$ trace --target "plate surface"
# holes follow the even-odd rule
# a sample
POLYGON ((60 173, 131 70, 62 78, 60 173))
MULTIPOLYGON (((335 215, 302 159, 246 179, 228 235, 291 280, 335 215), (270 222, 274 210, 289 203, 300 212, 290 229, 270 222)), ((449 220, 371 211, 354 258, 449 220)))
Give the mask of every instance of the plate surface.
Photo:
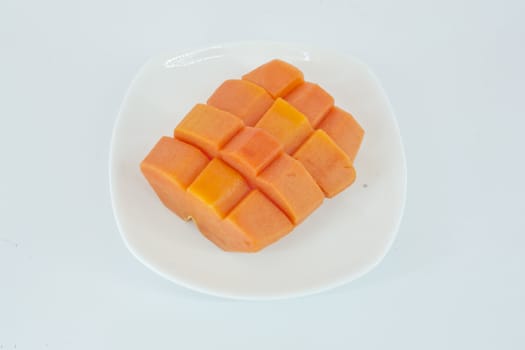
POLYGON ((218 296, 242 299, 273 299, 309 294, 335 287, 361 276, 381 261, 395 238, 404 207, 406 187, 406 165, 399 131, 390 103, 378 81, 364 64, 353 58, 318 49, 287 44, 260 42, 248 42, 215 46, 197 50, 154 58, 144 65, 129 88, 114 129, 110 161, 110 182, 113 208, 121 234, 128 248, 145 265, 166 278, 194 290, 218 296), (334 96, 337 105, 351 112, 365 129, 365 139, 355 162, 357 180, 351 187, 332 199, 328 200, 289 235, 258 253, 248 254, 223 252, 200 234, 193 223, 184 222, 163 206, 140 172, 139 164, 160 137, 172 134, 174 128, 194 104, 205 101, 222 81, 238 77, 272 58, 280 58, 295 65, 304 72, 306 80, 318 83, 334 96))

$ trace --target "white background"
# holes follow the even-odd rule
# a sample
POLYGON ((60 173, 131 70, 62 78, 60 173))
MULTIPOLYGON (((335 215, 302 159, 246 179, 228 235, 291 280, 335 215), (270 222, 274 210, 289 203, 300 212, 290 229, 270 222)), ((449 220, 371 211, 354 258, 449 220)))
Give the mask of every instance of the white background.
POLYGON ((0 11, 0 349, 446 349, 525 349, 525 68, 525 1, 281 1, 143 1, 98 1, 74 2, 1 0, 0 11), (252 39, 280 40, 330 48, 359 57, 375 71, 389 95, 397 115, 406 150, 408 169, 408 195, 405 215, 395 244, 383 263, 365 277, 338 289, 314 296, 274 302, 238 302, 200 295, 168 282, 145 268, 126 249, 117 230, 110 204, 108 178, 108 153, 113 124, 126 89, 140 65, 152 55, 216 43, 252 39))

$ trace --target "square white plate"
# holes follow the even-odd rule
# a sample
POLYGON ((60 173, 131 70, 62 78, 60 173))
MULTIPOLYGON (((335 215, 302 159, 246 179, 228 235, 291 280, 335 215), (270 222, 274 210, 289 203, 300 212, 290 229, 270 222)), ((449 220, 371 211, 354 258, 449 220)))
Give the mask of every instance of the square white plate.
POLYGON ((350 281, 371 270, 386 254, 396 235, 404 207, 406 187, 406 165, 399 131, 390 103, 377 79, 364 64, 355 59, 323 50, 286 44, 262 42, 246 42, 216 46, 154 58, 143 66, 130 87, 115 125, 111 149, 110 178, 113 207, 121 234, 131 252, 143 263, 166 278, 194 290, 219 296, 243 299, 273 299, 309 294, 328 289, 350 281), (365 129, 364 141, 355 162, 357 180, 350 188, 328 200, 291 233, 276 243, 255 254, 229 253, 222 251, 202 236, 192 222, 184 222, 163 206, 140 172, 139 164, 162 135, 172 136, 174 128, 194 104, 205 101, 219 84, 227 79, 237 78, 272 58, 280 58, 295 65, 305 73, 305 79, 319 84, 334 96, 337 105, 351 112, 365 129))

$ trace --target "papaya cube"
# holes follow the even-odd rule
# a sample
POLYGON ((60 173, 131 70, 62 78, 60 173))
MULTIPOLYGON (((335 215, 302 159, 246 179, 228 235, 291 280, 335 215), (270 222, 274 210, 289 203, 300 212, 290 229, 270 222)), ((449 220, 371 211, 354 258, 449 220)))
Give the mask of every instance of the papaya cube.
POLYGON ((356 174, 351 161, 341 148, 322 130, 316 130, 308 140, 298 149, 294 155, 295 158, 300 161, 316 181, 328 198, 334 196, 349 186, 354 182, 356 174))
POLYGON ((347 155, 353 163, 361 144, 364 134, 364 130, 354 118, 351 114, 338 107, 334 107, 330 111, 318 126, 318 128, 324 130, 347 155))
POLYGON ((162 137, 157 143, 146 157, 141 163, 141 170, 144 175, 165 206, 185 220, 187 220, 190 214, 186 189, 193 181, 209 162, 209 158, 196 148, 179 140, 168 137, 162 137))
POLYGON ((314 129, 334 105, 334 101, 333 97, 317 84, 306 82, 296 88, 289 94, 285 98, 288 102, 305 115, 309 120, 314 129))
POLYGON ((294 66, 281 60, 275 59, 260 66, 243 76, 242 79, 250 81, 262 87, 274 98, 285 96, 287 94, 300 84, 304 82, 304 77, 302 72, 294 66))
POLYGON ((276 203, 295 225, 300 223, 304 219, 318 207, 322 204, 324 197, 323 193, 312 177, 301 163, 284 152, 277 158, 265 169, 259 175, 256 180, 259 187, 272 201, 276 203))
POLYGON ((237 170, 248 179, 252 179, 272 161, 278 154, 282 152, 282 148, 279 142, 272 136, 264 130, 258 128, 246 127, 231 139, 229 143, 224 146, 220 153, 221 158, 231 166, 237 170))
POLYGON ((257 85, 246 80, 227 80, 219 86, 208 100, 208 104, 220 109, 231 113, 243 120, 244 124, 248 126, 253 126, 273 103, 273 99, 266 90, 257 85))
POLYGON ((239 173, 219 159, 214 157, 202 171, 188 188, 188 193, 196 198, 205 204, 215 212, 218 217, 223 217, 249 192, 250 187, 239 173))
POLYGON ((292 153, 300 146, 313 131, 309 121, 304 115, 283 99, 278 98, 260 120, 256 125, 256 127, 263 129, 276 138, 281 144, 285 152, 292 153))
POLYGON ((197 104, 183 119, 176 128, 174 133, 176 138, 200 148, 210 156, 215 157, 220 149, 225 144, 243 127, 243 123, 239 118, 228 112, 220 110, 210 105, 197 104))
POLYGON ((262 193, 258 190, 253 190, 232 210, 225 220, 226 229, 231 232, 227 237, 229 238, 228 250, 243 251, 258 251, 270 244, 276 241, 291 231, 294 227, 286 215, 262 193), (238 238, 234 241, 233 242, 233 238, 238 238))

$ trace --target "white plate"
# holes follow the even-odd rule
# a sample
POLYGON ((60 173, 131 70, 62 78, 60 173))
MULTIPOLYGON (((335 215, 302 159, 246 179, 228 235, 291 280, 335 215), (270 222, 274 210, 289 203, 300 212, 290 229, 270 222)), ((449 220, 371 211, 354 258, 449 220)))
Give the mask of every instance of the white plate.
POLYGON ((278 43, 250 42, 214 46, 209 48, 153 58, 141 69, 130 87, 115 125, 111 151, 110 178, 113 207, 121 234, 131 252, 144 264, 167 279, 197 291, 224 297, 244 299, 273 299, 309 294, 335 287, 361 276, 381 261, 391 245, 398 229, 404 206, 406 186, 406 166, 399 130, 389 101, 376 78, 364 64, 353 58, 317 49, 278 43), (174 128, 195 103, 204 102, 223 80, 238 77, 272 58, 281 58, 299 67, 305 73, 305 79, 318 83, 334 96, 337 105, 353 113, 367 133, 355 163, 357 178, 355 184, 334 198, 328 200, 289 235, 257 254, 225 253, 203 237, 192 223, 184 222, 163 206, 140 172, 139 163, 162 135, 171 135, 174 128))

